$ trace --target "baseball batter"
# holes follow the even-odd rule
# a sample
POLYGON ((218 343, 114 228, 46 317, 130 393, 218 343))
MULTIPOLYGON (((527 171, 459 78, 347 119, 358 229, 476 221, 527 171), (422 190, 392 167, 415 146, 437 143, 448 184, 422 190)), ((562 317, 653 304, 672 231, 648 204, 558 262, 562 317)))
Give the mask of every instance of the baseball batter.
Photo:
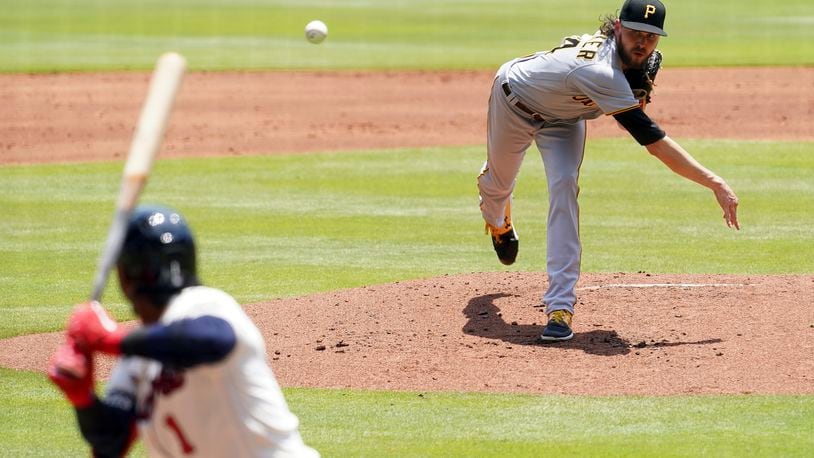
POLYGON ((567 37, 554 49, 511 60, 500 67, 493 83, 487 117, 487 159, 478 178, 481 211, 498 257, 503 264, 510 265, 515 261, 519 248, 518 236, 511 218, 512 190, 527 148, 535 142, 543 160, 549 192, 547 247, 547 269, 549 286, 542 299, 549 319, 541 337, 542 341, 559 341, 572 339, 571 321, 576 300, 575 287, 580 275, 581 245, 579 236, 578 179, 584 152, 587 120, 604 115, 613 116, 636 140, 674 172, 712 190, 728 227, 739 229, 737 214, 738 198, 725 181, 699 163, 643 112, 662 58, 656 48, 661 36, 667 35, 663 28, 666 14, 665 6, 658 0, 626 0, 617 16, 606 16, 599 31, 591 35, 567 37))
POLYGON ((49 368, 49 376, 64 392, 76 409, 80 430, 93 449, 94 456, 123 456, 138 432, 151 456, 319 457, 318 453, 304 444, 298 429, 298 419, 289 410, 267 360, 262 335, 236 301, 225 292, 200 285, 196 274, 194 241, 183 217, 172 209, 150 206, 137 209, 130 220, 122 252, 117 263, 120 286, 145 326, 129 332, 118 326, 96 302, 77 306, 68 323, 69 341, 58 349, 49 368), (95 397, 93 378, 93 352, 102 352, 120 356, 102 399, 95 397))

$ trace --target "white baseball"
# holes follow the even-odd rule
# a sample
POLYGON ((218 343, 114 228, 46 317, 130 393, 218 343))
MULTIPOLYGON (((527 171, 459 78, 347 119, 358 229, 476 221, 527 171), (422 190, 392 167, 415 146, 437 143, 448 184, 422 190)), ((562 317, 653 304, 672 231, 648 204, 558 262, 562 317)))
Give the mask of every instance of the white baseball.
POLYGON ((306 25, 305 30, 305 34, 306 38, 309 42, 314 44, 318 44, 325 40, 328 32, 327 25, 323 22, 319 20, 313 20, 306 25))

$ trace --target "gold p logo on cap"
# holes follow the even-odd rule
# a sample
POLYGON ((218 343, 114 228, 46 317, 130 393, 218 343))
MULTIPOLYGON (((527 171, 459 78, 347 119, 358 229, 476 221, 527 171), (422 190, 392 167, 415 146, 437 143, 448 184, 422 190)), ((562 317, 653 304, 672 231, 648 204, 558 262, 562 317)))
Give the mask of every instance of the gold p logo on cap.
POLYGON ((646 7, 644 17, 646 20, 650 14, 652 14, 656 13, 656 7, 653 5, 648 4, 646 7))

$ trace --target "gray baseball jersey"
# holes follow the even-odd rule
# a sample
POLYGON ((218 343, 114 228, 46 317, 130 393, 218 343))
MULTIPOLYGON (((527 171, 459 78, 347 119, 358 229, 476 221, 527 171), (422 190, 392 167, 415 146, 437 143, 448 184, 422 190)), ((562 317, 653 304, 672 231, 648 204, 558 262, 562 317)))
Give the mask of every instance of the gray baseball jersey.
POLYGON ((623 73, 615 41, 598 33, 594 35, 573 36, 565 38, 560 46, 551 51, 541 52, 509 62, 505 72, 505 78, 512 92, 530 108, 541 115, 549 123, 574 123, 580 120, 594 119, 603 114, 613 115, 639 106, 639 101, 635 98, 623 73))
POLYGON ((547 268, 549 284, 543 299, 547 314, 560 309, 572 312, 576 300, 575 289, 580 274, 581 244, 579 237, 578 176, 584 153, 585 137, 585 120, 596 118, 603 114, 612 115, 639 107, 622 70, 615 40, 598 34, 566 37, 558 48, 505 62, 498 71, 492 88, 487 119, 487 159, 478 178, 481 213, 486 222, 495 227, 501 227, 515 187, 515 181, 527 149, 535 141, 544 163, 549 194, 549 209, 547 223, 547 268))

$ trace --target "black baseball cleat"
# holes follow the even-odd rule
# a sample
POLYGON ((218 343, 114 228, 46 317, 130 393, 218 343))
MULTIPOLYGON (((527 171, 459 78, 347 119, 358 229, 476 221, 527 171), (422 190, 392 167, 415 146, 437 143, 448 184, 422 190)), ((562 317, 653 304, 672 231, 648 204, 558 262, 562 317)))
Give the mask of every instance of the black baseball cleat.
POLYGON ((544 342, 553 342, 570 340, 574 335, 571 328, 572 314, 565 310, 559 310, 552 312, 549 316, 549 320, 541 335, 541 340, 544 342))
POLYGON ((491 237, 494 249, 501 263, 505 265, 510 265, 514 263, 518 254, 519 242, 516 232, 511 222, 507 216, 505 226, 499 228, 486 224, 486 229, 491 237))

